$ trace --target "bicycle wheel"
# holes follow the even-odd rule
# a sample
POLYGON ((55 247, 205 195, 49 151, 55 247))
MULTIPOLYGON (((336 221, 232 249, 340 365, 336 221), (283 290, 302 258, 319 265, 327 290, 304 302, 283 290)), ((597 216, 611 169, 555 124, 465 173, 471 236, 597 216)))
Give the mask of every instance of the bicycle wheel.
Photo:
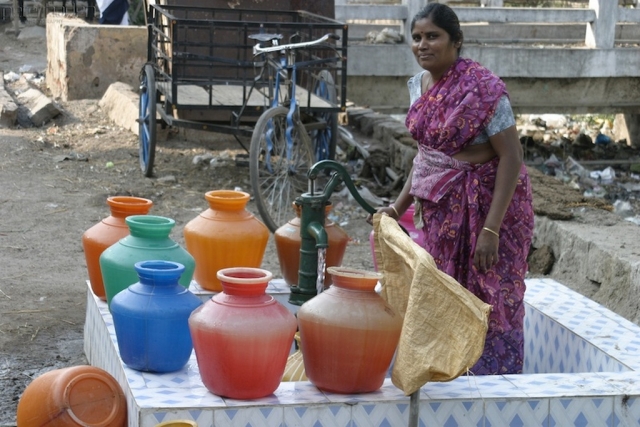
POLYGON ((250 179, 258 209, 262 220, 273 233, 293 215, 292 204, 296 197, 307 191, 307 172, 314 162, 314 157, 308 135, 303 125, 298 121, 294 120, 294 127, 291 133, 290 142, 290 150, 287 150, 287 120, 288 108, 280 106, 268 109, 259 117, 252 135, 250 150, 250 179))
MULTIPOLYGON (((338 113, 324 112, 313 113, 314 117, 326 123, 326 126, 322 129, 311 131, 310 135, 314 145, 314 152, 317 160, 334 159, 335 155, 338 133, 338 113)), ((327 70, 321 70, 318 74, 318 78, 314 87, 314 94, 333 105, 337 105, 337 100, 336 87, 331 73, 327 70)))
POLYGON ((156 139, 156 113, 157 103, 155 76, 155 72, 152 64, 146 64, 143 69, 140 76, 139 116, 139 158, 140 166, 145 176, 151 177, 153 172, 153 166, 155 157, 156 139))

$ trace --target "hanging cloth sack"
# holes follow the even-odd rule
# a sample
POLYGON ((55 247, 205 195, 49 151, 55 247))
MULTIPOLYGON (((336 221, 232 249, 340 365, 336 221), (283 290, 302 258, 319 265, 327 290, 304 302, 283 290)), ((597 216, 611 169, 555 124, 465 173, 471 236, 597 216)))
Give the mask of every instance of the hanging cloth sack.
POLYGON ((395 220, 386 215, 374 214, 373 219, 375 240, 374 245, 379 271, 383 274, 381 295, 404 319, 402 331, 392 371, 392 382, 408 396, 428 382, 446 382, 456 378, 469 370, 482 355, 488 326, 488 317, 491 307, 480 300, 450 276, 438 270, 432 256, 403 232, 395 220))

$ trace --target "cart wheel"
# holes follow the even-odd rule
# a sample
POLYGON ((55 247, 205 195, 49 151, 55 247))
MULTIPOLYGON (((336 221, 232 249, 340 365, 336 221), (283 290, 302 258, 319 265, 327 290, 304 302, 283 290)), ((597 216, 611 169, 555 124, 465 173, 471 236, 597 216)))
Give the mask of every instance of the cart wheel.
POLYGON ((152 65, 146 63, 140 77, 139 120, 139 159, 141 168, 145 176, 152 177, 156 143, 156 113, 157 103, 155 77, 155 72, 152 65))
POLYGON ((280 106, 268 109, 259 117, 253 132, 250 149, 250 177, 256 203, 262 219, 271 232, 275 232, 279 227, 287 222, 293 214, 292 204, 297 197, 307 190, 307 172, 314 162, 314 157, 309 138, 305 129, 301 122, 296 121, 289 140, 292 144, 291 151, 287 149, 287 120, 288 108, 280 106), (291 154, 287 159, 287 151, 291 154))
MULTIPOLYGON (((335 155, 338 133, 338 113, 323 113, 317 112, 313 116, 324 121, 327 125, 322 129, 309 132, 314 145, 314 150, 317 160, 334 159, 335 155)), ((321 70, 318 75, 318 79, 315 84, 314 91, 315 95, 327 101, 333 105, 337 105, 337 97, 335 84, 331 73, 327 70, 321 70)))

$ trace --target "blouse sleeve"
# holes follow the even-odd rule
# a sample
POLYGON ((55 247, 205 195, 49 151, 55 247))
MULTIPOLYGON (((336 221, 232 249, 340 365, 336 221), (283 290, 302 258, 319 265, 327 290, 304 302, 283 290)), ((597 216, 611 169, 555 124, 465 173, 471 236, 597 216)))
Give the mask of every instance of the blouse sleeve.
POLYGON ((511 105, 507 96, 503 95, 500 99, 494 115, 492 119, 485 129, 488 136, 494 135, 516 124, 511 105))
POLYGON ((427 71, 422 71, 410 78, 407 82, 409 92, 410 100, 410 106, 418 99, 419 99, 422 94, 422 85, 421 83, 423 74, 427 71))

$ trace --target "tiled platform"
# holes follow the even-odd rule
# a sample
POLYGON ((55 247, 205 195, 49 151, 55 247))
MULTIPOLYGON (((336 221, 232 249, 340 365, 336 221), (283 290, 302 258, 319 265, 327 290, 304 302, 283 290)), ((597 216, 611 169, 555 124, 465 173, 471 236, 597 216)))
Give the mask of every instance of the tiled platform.
MULTIPOLYGON (((640 327, 552 280, 532 279, 527 281, 525 335, 525 375, 461 377, 446 383, 428 383, 421 388, 420 425, 437 427, 450 426, 551 426, 640 426, 640 327)), ((340 395, 321 392, 308 382, 282 383, 273 395, 260 400, 242 401, 221 398, 210 393, 201 383, 194 354, 184 369, 174 373, 158 375, 134 371, 123 365, 118 355, 117 343, 111 317, 105 303, 95 298, 89 287, 85 331, 85 351, 90 363, 108 371, 119 381, 127 395, 130 427, 152 427, 163 421, 179 419, 195 420, 199 427, 248 426, 311 426, 316 427, 407 426, 409 416, 409 399, 387 379, 379 392, 360 395, 340 395)), ((288 289, 283 282, 273 281, 268 291, 282 302, 287 300, 288 289)), ((210 295, 192 285, 192 290, 206 300, 210 295)))

